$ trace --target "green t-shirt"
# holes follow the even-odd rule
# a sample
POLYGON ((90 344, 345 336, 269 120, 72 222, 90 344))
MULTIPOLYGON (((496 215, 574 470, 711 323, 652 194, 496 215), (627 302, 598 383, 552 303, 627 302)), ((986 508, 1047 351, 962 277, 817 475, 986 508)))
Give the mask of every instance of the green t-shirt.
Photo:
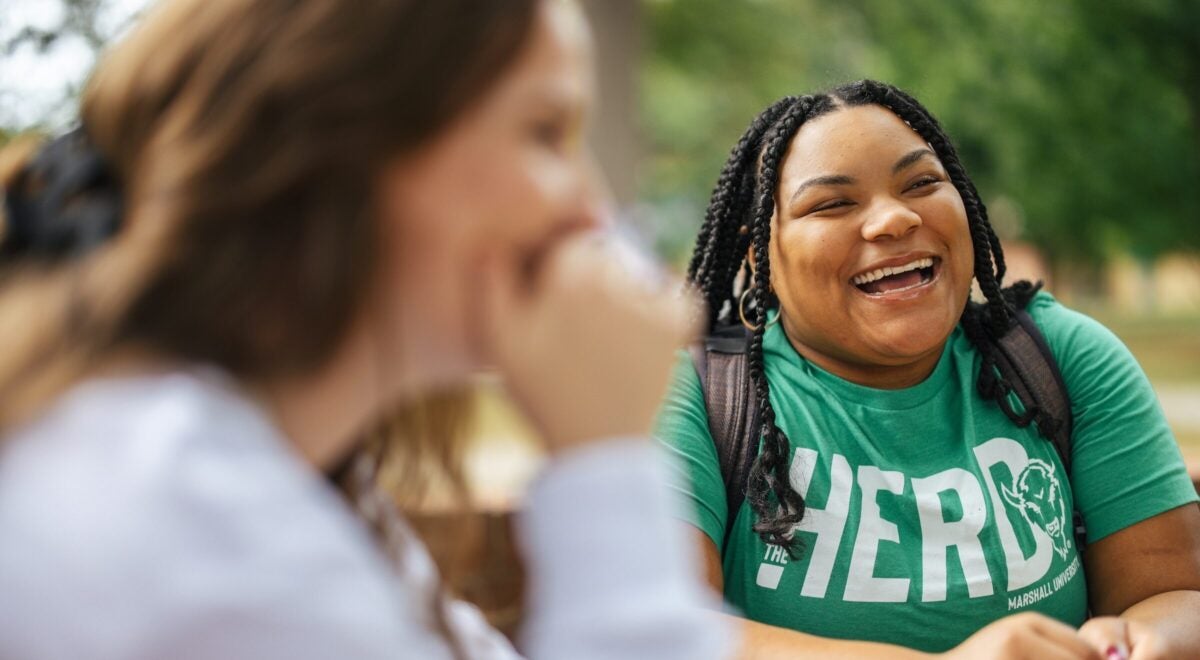
POLYGON ((1069 482, 1052 444, 1031 428, 1018 428, 993 402, 982 401, 975 387, 981 359, 959 327, 953 332, 933 373, 922 383, 903 390, 879 390, 856 385, 824 371, 797 355, 778 323, 765 333, 764 361, 777 421, 792 443, 791 480, 809 506, 796 534, 803 543, 802 557, 790 561, 781 548, 763 543, 751 529, 753 514, 744 502, 733 521, 728 520, 725 489, 708 427, 700 381, 687 353, 681 353, 676 380, 659 419, 657 434, 677 457, 684 474, 676 486, 689 502, 685 513, 720 549, 728 523, 734 525, 722 556, 726 600, 751 619, 826 637, 887 642, 933 652, 949 649, 992 621, 1020 611, 1037 611, 1078 626, 1087 613, 1087 586, 1071 529, 1072 502, 1078 502, 1087 526, 1089 543, 1150 517, 1198 499, 1151 386, 1130 353, 1109 330, 1042 293, 1028 307, 1051 347, 1070 393, 1075 424, 1072 443, 1073 477, 1069 482))

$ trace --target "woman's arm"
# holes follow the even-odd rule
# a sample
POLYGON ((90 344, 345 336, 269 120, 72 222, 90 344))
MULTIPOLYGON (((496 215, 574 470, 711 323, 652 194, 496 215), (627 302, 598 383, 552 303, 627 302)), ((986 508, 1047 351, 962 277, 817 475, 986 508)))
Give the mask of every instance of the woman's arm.
MULTIPOLYGON (((1029 613, 1009 616, 982 629, 954 649, 939 655, 925 653, 894 645, 880 643, 823 638, 730 615, 725 615, 740 628, 742 641, 737 656, 741 660, 785 660, 799 657, 835 660, 849 659, 912 660, 935 658, 975 660, 1014 658, 1100 658, 1070 627, 1042 615, 1029 613)), ((703 532, 689 525, 689 530, 700 546, 706 580, 720 593, 723 589, 723 577, 719 555, 713 541, 703 532)))
MULTIPOLYGON (((889 645, 863 642, 850 642, 830 640, 788 629, 770 625, 731 615, 724 615, 735 628, 740 629, 742 642, 738 651, 738 660, 781 660, 795 658, 798 653, 804 653, 805 657, 890 658, 901 660, 928 658, 926 654, 889 645)), ((716 546, 706 533, 690 525, 685 525, 700 548, 704 574, 707 582, 720 594, 723 590, 723 573, 719 556, 716 546)))
POLYGON ((1134 659, 1200 657, 1200 506, 1188 504, 1150 518, 1119 531, 1089 546, 1085 558, 1092 610, 1098 617, 1086 623, 1080 631, 1102 654, 1111 646, 1124 646, 1134 659))
POLYGON ((509 394, 538 429, 552 459, 528 495, 529 508, 520 525, 528 569, 527 616, 522 633, 522 650, 531 658, 598 660, 617 658, 667 660, 725 660, 734 646, 734 632, 706 601, 715 600, 697 578, 697 556, 675 521, 664 460, 647 434, 670 377, 674 349, 691 338, 690 301, 663 277, 646 277, 654 266, 630 263, 630 256, 604 236, 574 233, 554 240, 535 264, 507 257, 485 262, 480 282, 481 345, 504 378, 509 394))
POLYGON ((740 660, 791 660, 798 657, 830 659, 865 659, 914 660, 930 658, 934 656, 909 649, 880 643, 839 640, 823 638, 730 615, 724 615, 741 630, 742 644, 736 657, 740 660))
POLYGON ((1195 503, 1197 494, 1180 456, 1180 452, 1150 382, 1130 352, 1113 333, 1095 321, 1055 303, 1041 293, 1029 307, 1054 351, 1071 397, 1073 418, 1071 485, 1075 500, 1087 523, 1089 544, 1083 554, 1092 613, 1097 616, 1080 630, 1106 656, 1109 646, 1135 642, 1134 657, 1200 657, 1200 642, 1187 627, 1200 625, 1200 608, 1196 607, 1196 590, 1200 589, 1200 512, 1195 503), (1155 650, 1166 644, 1166 656, 1155 650))

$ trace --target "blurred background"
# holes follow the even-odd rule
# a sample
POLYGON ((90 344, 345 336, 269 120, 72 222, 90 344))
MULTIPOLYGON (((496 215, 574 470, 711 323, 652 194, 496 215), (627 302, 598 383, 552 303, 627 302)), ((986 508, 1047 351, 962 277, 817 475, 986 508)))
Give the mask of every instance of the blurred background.
MULTIPOLYGON (((602 101, 592 140, 627 217, 664 258, 676 266, 685 262, 712 185, 730 147, 756 113, 779 96, 817 90, 851 79, 870 77, 892 82, 913 92, 939 117, 954 138, 1006 244, 1014 276, 1040 278, 1060 300, 1099 318, 1124 339, 1149 373, 1187 458, 1200 463, 1200 3, 1195 0, 907 0, 584 0, 597 35, 602 101)), ((1 0, 0 17, 0 143, 25 130, 53 132, 71 124, 75 98, 95 58, 135 20, 147 0, 1 0)), ((540 460, 530 432, 505 401, 496 382, 483 378, 467 472, 478 507, 508 509, 540 460)))

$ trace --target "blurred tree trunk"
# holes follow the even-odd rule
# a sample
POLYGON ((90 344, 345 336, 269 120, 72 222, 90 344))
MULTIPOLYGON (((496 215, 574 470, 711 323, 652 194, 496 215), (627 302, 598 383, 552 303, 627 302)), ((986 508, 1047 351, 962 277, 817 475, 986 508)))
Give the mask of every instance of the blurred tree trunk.
POLYGON ((606 176, 618 206, 625 207, 635 202, 638 191, 638 176, 641 147, 636 119, 638 114, 637 73, 642 41, 642 16, 640 0, 584 0, 583 5, 590 20, 595 40, 595 53, 598 71, 599 104, 592 120, 589 142, 606 176))

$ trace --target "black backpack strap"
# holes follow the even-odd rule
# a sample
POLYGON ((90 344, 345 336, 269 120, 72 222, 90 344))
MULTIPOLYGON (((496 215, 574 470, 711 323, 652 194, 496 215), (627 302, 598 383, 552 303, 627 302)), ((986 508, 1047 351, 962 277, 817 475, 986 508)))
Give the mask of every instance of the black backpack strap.
POLYGON ((715 328, 702 344, 693 344, 689 350, 701 381, 708 417, 709 428, 717 453, 726 493, 728 515, 722 550, 727 543, 737 514, 744 502, 749 472, 758 451, 758 435, 759 418, 756 399, 749 375, 748 354, 750 335, 740 324, 715 328))
MULTIPOLYGON (((1030 315, 1023 309, 1015 314, 1018 322, 1002 337, 995 342, 998 348, 997 367, 1028 414, 1032 411, 1032 419, 1041 434, 1051 441, 1069 477, 1072 469, 1071 444, 1073 421, 1069 396, 1064 380, 1047 342, 1030 315)), ((1086 543, 1086 531, 1080 511, 1075 507, 1073 513, 1073 524, 1077 549, 1082 554, 1086 543)))
POLYGON ((1017 313, 1018 323, 996 342, 1000 350, 997 366, 1013 388, 1025 409, 1038 411, 1033 418, 1041 434, 1053 442, 1063 464, 1070 473, 1071 466, 1071 435, 1073 423, 1068 393, 1055 359, 1044 337, 1028 313, 1022 310, 1017 313))

